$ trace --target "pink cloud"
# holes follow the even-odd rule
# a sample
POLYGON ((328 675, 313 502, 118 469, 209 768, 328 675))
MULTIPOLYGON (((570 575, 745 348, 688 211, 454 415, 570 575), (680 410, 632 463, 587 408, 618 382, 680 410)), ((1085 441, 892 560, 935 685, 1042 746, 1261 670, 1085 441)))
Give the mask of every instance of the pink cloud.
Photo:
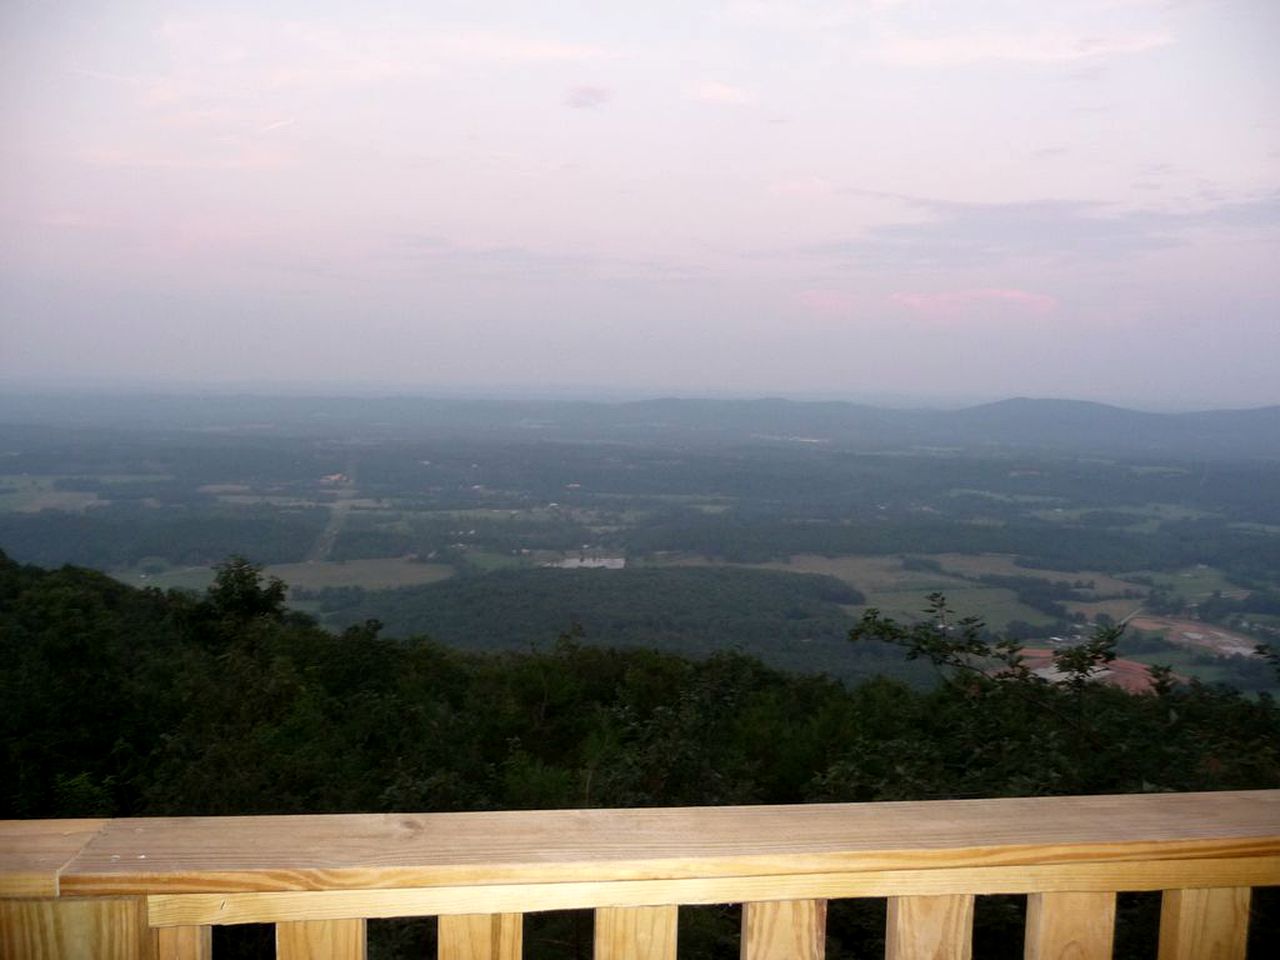
POLYGON ((847 317, 851 315, 858 302, 854 295, 841 291, 826 289, 808 289, 799 293, 796 298, 803 308, 813 315, 823 317, 847 317))
POLYGON ((943 319, 972 314, 976 309, 996 307, 1011 308, 1018 314, 1046 314, 1058 308, 1058 301, 1049 295, 1013 288, 976 288, 932 293, 894 293, 889 298, 891 302, 920 316, 943 319))
POLYGON ((753 93, 741 87, 717 81, 705 81, 694 88, 688 93, 692 99, 705 103, 727 105, 746 105, 754 102, 756 98, 753 93))
POLYGON ((598 86, 582 85, 573 87, 567 92, 563 101, 564 105, 576 109, 592 109, 606 104, 613 98, 612 90, 598 86))
POLYGON ((882 48, 881 55, 891 62, 909 66, 961 66, 987 61, 1002 61, 1041 64, 1068 63, 1086 59, 1140 53, 1161 48, 1174 42, 1174 38, 1166 32, 1156 32, 1103 37, 1058 31, 1047 31, 1024 35, 998 33, 893 39, 882 48))

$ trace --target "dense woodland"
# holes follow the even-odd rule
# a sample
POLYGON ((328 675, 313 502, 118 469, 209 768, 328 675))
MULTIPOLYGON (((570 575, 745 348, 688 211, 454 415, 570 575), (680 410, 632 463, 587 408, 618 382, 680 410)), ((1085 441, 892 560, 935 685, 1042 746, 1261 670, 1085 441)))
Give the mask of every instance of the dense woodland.
MULTIPOLYGON (((230 560, 204 594, 136 589, 77 566, 48 571, 0 557, 0 732, 7 775, 0 793, 0 817, 272 813, 852 801, 1276 787, 1280 782, 1280 712, 1272 699, 1163 677, 1151 693, 1133 696, 1089 679, 1114 653, 1115 632, 1104 631, 1074 654, 1063 653, 1066 678, 1056 685, 1027 674, 1010 648, 987 642, 975 624, 952 623, 940 599, 926 622, 906 626, 869 613, 852 633, 849 656, 862 644, 887 644, 931 666, 938 681, 927 690, 882 677, 850 687, 825 677, 778 672, 739 652, 695 658, 647 649, 599 649, 562 635, 529 652, 466 653, 421 637, 387 639, 373 620, 335 635, 285 605, 285 586, 243 559, 230 560)), ((874 956, 884 908, 866 903, 844 905, 832 915, 833 956, 874 956)), ((991 902, 980 914, 979 939, 992 956, 1014 955, 1021 907, 1015 900, 991 902)), ((586 956, 578 919, 551 917, 533 923, 530 943, 537 956, 586 956)), ((734 923, 724 911, 705 911, 688 920, 685 944, 695 957, 729 952, 734 923)), ((430 933, 404 923, 379 928, 375 940, 384 956, 411 955, 430 933)), ((1123 938, 1150 934, 1151 902, 1140 899, 1126 906, 1123 938)), ((1265 895, 1258 936, 1273 932, 1265 895)), ((254 954, 252 931, 237 948, 254 954)))

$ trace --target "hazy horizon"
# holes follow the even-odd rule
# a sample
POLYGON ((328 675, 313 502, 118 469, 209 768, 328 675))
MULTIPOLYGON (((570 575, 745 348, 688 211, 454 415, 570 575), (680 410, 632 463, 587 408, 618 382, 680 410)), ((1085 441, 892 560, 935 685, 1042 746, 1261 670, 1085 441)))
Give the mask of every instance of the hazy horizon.
POLYGON ((1280 404, 1280 64, 1280 6, 1264 0, 1083 0, 1069 5, 991 0, 735 0, 698 6, 433 1, 430 5, 93 0, 76 6, 12 2, 0 20, 0 388, 39 383, 153 389, 377 390, 442 395, 776 396, 906 405, 962 405, 1018 396, 1078 399, 1160 411, 1280 404))
POLYGON ((779 400, 800 403, 844 403, 894 410, 957 410, 1013 400, 1095 403, 1140 412, 1163 413, 1190 413, 1210 411, 1239 411, 1270 408, 1280 404, 1255 404, 1207 403, 1195 405, 1146 403, 1117 399, 1068 396, 996 394, 933 394, 833 392, 669 391, 589 385, 557 387, 553 384, 514 384, 491 386, 457 384, 433 388, 422 385, 368 382, 322 382, 122 380, 64 379, 28 380, 0 377, 0 396, 89 400, 98 397, 208 397, 350 399, 355 400, 401 398, 429 400, 469 400, 503 402, 578 402, 612 404, 674 399, 687 401, 710 400, 743 401, 779 400))

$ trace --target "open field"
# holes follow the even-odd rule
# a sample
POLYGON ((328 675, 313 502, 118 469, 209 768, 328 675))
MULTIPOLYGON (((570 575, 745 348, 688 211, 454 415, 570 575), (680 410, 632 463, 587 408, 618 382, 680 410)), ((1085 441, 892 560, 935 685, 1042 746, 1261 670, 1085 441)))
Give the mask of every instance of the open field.
POLYGON ((1111 617, 1114 621, 1119 622, 1141 609, 1142 600, 1122 598, 1090 602, 1074 601, 1066 601, 1062 604, 1071 613, 1082 613, 1091 621, 1095 620, 1098 614, 1104 613, 1111 617))
POLYGON ((214 572, 210 566, 176 566, 158 570, 151 564, 144 561, 139 567, 111 570, 108 575, 133 587, 152 587, 163 590, 176 589, 202 591, 213 581, 214 572))
POLYGON ((69 511, 79 511, 103 502, 94 492, 57 490, 53 485, 60 477, 44 476, 0 476, 0 511, 35 512, 47 509, 69 511))
POLYGON ((378 558, 344 561, 331 561, 274 565, 266 568, 266 572, 281 579, 291 587, 312 590, 317 590, 329 587, 356 586, 370 590, 395 588, 437 582, 453 576, 453 568, 444 564, 421 563, 403 558, 378 558))
POLYGON ((959 578, 934 571, 904 569, 902 559, 896 556, 881 556, 849 555, 834 557, 804 554, 791 557, 790 561, 760 564, 762 568, 804 573, 815 573, 833 576, 850 584, 867 594, 900 591, 915 591, 922 597, 932 592, 947 592, 972 588, 971 584, 959 578))
POLYGON ((988 575, 1033 577, 1053 581, 1093 581, 1096 594, 1103 595, 1122 595, 1127 591, 1146 591, 1143 586, 1097 571, 1086 570, 1064 571, 1024 567, 1017 564, 1013 556, 997 554, 971 554, 948 553, 933 555, 929 558, 941 564, 945 571, 965 577, 988 575))
POLYGON ((467 563, 479 570, 487 573, 497 570, 531 566, 533 562, 529 555, 514 555, 489 551, 475 550, 468 550, 465 554, 467 563))
POLYGON ((974 488, 957 488, 949 491, 949 495, 953 497, 970 496, 982 497, 987 499, 1004 503, 1029 505, 1055 503, 1063 502, 1062 497, 1041 495, 1004 493, 974 488))
POLYGON ((1228 596, 1241 594, 1241 588, 1228 579, 1222 571, 1208 566, 1197 566, 1174 572, 1135 571, 1130 575, 1147 577, 1159 588, 1180 594, 1190 600, 1194 600, 1209 596, 1215 591, 1219 591, 1228 596))
MULTIPOLYGON (((960 617, 976 617, 994 629, 1001 630, 1010 620, 1018 620, 1038 626, 1051 624, 1054 620, 1044 614, 1019 602, 1013 591, 1000 588, 970 586, 945 591, 948 606, 960 617)), ((846 608, 857 616, 870 607, 876 607, 883 614, 898 620, 915 621, 923 618, 927 595, 914 590, 905 590, 873 592, 865 591, 868 601, 867 605, 846 608)))
MULTIPOLYGON (((1133 519, 1124 528, 1136 532, 1154 532, 1162 522, 1210 518, 1220 515, 1176 504, 1151 503, 1140 506, 1107 506, 1104 512, 1127 515, 1133 519)), ((1089 514, 1100 512, 1100 507, 1065 508, 1061 507, 1033 511, 1032 515, 1051 522, 1074 523, 1089 514)))
POLYGON ((283 495, 261 494, 219 494, 217 498, 219 502, 243 506, 264 505, 283 508, 316 506, 319 502, 310 498, 283 495))
MULTIPOLYGON (((866 595, 867 604, 845 607, 852 615, 859 616, 870 606, 895 619, 911 621, 921 618, 929 593, 944 593, 949 605, 961 616, 976 616, 997 629, 1012 619, 1038 625, 1048 625, 1053 620, 1042 613, 1019 602, 1012 590, 981 585, 959 577, 928 570, 906 570, 900 557, 890 556, 847 555, 836 557, 813 555, 795 555, 787 562, 774 562, 743 566, 764 569, 829 575, 848 583, 866 595)), ((700 558, 685 557, 674 561, 677 565, 718 565, 700 558)), ((929 558, 943 561, 943 555, 929 558)))
MULTIPOLYGON (((283 564, 265 567, 266 575, 278 577, 292 588, 319 590, 328 587, 355 586, 370 590, 387 589, 437 582, 454 575, 449 565, 420 563, 403 558, 379 558, 338 562, 333 561, 283 564)), ((149 573, 137 568, 112 571, 111 576, 133 586, 149 586, 161 589, 179 589, 202 590, 213 581, 215 571, 210 567, 175 567, 149 573)))

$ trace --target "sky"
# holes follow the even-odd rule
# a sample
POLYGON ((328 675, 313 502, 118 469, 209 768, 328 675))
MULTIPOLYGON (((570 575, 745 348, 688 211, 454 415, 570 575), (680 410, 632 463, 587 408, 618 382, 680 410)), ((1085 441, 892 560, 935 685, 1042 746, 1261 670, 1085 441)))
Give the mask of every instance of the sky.
POLYGON ((0 7, 0 383, 360 385, 414 391, 628 392, 637 395, 951 398, 1069 397, 1164 409, 1280 404, 1280 4, 1270 0, 834 0, 415 2, 4 2, 0 7))

